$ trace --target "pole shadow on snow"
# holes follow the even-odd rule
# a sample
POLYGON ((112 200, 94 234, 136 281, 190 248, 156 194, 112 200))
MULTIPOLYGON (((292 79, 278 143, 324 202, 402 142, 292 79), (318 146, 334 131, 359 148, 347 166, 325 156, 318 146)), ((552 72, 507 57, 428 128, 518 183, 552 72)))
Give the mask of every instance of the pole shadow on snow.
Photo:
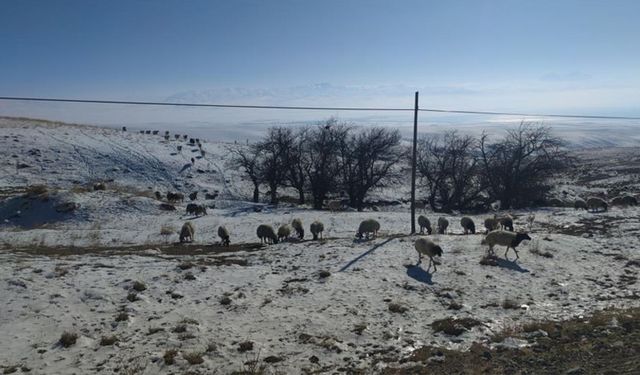
POLYGON ((432 273, 425 271, 420 265, 406 264, 404 265, 407 270, 407 276, 408 276, 415 280, 429 285, 433 285, 432 277, 432 273))
POLYGON ((346 270, 354 264, 366 256, 370 254, 380 247, 385 245, 397 237, 391 237, 386 240, 378 244, 377 244, 370 249, 368 250, 364 253, 355 258, 349 262, 338 271, 342 272, 346 270))

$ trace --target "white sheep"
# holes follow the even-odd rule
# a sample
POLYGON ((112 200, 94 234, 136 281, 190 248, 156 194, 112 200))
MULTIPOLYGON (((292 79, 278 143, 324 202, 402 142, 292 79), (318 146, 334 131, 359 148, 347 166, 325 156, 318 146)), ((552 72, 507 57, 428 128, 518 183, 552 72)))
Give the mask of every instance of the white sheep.
POLYGON ((489 218, 485 219, 484 224, 484 225, 486 229, 486 233, 488 233, 496 229, 498 229, 500 223, 498 219, 494 216, 493 218, 489 218))
POLYGON ((490 254, 494 254, 493 247, 496 245, 508 246, 505 252, 505 257, 506 259, 509 248, 513 248, 517 258, 520 258, 516 248, 523 240, 531 240, 530 236, 525 233, 516 233, 502 230, 490 231, 485 238, 481 242, 482 245, 488 245, 490 254))
POLYGON ((218 235, 221 239, 221 245, 224 246, 229 246, 230 244, 230 237, 229 232, 226 227, 222 226, 218 226, 218 235))
POLYGON ((608 203, 604 200, 598 197, 589 197, 586 202, 589 210, 593 211, 597 211, 600 209, 604 210, 602 211, 607 211, 608 205, 608 203))
POLYGON ((326 206, 329 210, 333 212, 342 210, 343 206, 341 201, 339 200, 332 200, 327 202, 326 206))
POLYGON ((580 198, 577 198, 574 203, 574 209, 577 210, 582 209, 587 210, 588 206, 586 201, 580 198))
POLYGON ((282 224, 279 228, 277 234, 278 236, 278 240, 281 241, 288 239, 291 233, 291 227, 287 224, 282 224))
POLYGON ((439 217, 438 220, 438 233, 441 234, 445 234, 449 224, 449 222, 446 218, 442 217, 439 217))
POLYGON ((323 236, 323 234, 324 226, 322 222, 318 221, 314 221, 310 226, 310 230, 313 236, 313 239, 316 240, 318 239, 318 234, 320 237, 321 240, 323 236))
POLYGON ((369 233, 372 233, 372 238, 376 238, 379 230, 380 226, 379 222, 374 219, 369 219, 361 222, 358 230, 355 236, 361 240, 364 235, 369 240, 369 233))
POLYGON ((464 216, 466 217, 461 218, 460 223, 462 227, 464 230, 464 234, 468 234, 470 232, 475 235, 475 225, 472 219, 468 217, 464 216))
POLYGON ((418 223, 420 227, 420 233, 422 234, 424 233, 424 229, 426 228, 428 235, 432 234, 432 228, 429 220, 426 216, 422 215, 421 214, 418 218, 418 223))
POLYGON ((513 232, 514 230, 513 218, 511 215, 507 214, 498 219, 503 230, 507 230, 513 232))
POLYGON ((179 235, 179 239, 180 243, 189 242, 193 242, 195 230, 192 223, 187 221, 182 227, 179 235))
POLYGON ((432 257, 438 256, 442 256, 443 252, 442 248, 436 244, 428 238, 425 237, 421 237, 416 240, 414 244, 415 248, 418 253, 419 257, 417 265, 421 263, 423 255, 428 256, 430 259, 429 267, 426 269, 429 270, 433 262, 434 272, 438 271, 437 270, 436 263, 432 257))
POLYGON ((298 238, 302 240, 304 237, 304 228, 301 219, 297 218, 295 220, 294 218, 291 224, 291 225, 296 232, 296 233, 298 236, 298 238))
POLYGON ((260 239, 262 244, 263 243, 272 243, 277 244, 278 242, 278 237, 275 232, 272 226, 264 224, 258 226, 257 231, 257 235, 260 239))

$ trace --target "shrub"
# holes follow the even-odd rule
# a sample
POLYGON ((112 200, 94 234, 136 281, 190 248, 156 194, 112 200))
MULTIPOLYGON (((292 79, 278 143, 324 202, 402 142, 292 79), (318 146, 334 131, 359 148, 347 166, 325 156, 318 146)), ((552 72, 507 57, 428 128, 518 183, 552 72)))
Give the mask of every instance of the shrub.
POLYGON ((194 365, 203 363, 204 361, 202 353, 198 352, 189 352, 183 354, 183 358, 191 365, 194 365))
POLYGON ((70 332, 63 332, 60 338, 59 342, 62 346, 66 348, 71 346, 75 344, 77 340, 78 336, 76 333, 70 332))
POLYGON ((117 337, 118 336, 112 335, 110 336, 102 336, 100 341, 100 345, 103 346, 110 346, 114 344, 119 341, 117 337))
POLYGON ((431 326, 434 332, 442 332, 448 335, 458 336, 467 330, 473 327, 481 324, 478 320, 471 318, 466 318, 458 319, 450 317, 432 322, 431 326))
POLYGON ((132 289, 138 292, 141 292, 147 289, 146 284, 140 281, 134 281, 133 286, 132 284, 132 289))
POLYGON ((177 350, 173 349, 166 350, 163 356, 164 363, 167 365, 173 365, 175 362, 175 358, 177 355, 177 350))

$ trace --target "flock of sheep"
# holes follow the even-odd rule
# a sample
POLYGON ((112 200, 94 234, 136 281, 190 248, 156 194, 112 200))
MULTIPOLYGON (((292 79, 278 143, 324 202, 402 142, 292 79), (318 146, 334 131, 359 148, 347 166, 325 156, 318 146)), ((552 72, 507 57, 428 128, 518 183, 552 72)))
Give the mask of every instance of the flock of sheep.
POLYGON ((586 200, 579 198, 576 199, 574 203, 574 209, 583 209, 593 211, 595 212, 600 211, 606 211, 609 205, 616 206, 638 206, 638 198, 634 196, 630 195, 623 195, 613 198, 610 202, 610 204, 602 198, 598 197, 590 197, 586 200))
MULTIPOLYGON (((513 249, 516 254, 516 259, 520 258, 516 249, 522 241, 532 239, 527 233, 521 232, 515 233, 513 227, 513 217, 507 216, 487 218, 484 223, 486 235, 480 244, 488 246, 489 254, 494 255, 494 246, 506 246, 505 257, 506 259, 509 249, 513 249)), ((262 244, 274 244, 288 240, 294 231, 299 241, 304 238, 305 231, 301 219, 297 218, 292 220, 291 224, 282 224, 277 231, 270 225, 262 224, 257 227, 256 233, 262 244)), ((428 271, 433 263, 434 271, 438 271, 433 257, 442 257, 443 249, 428 237, 420 237, 414 241, 414 246, 419 255, 418 264, 420 264, 423 256, 429 257, 430 261, 428 271)), ((374 219, 368 219, 361 222, 355 235, 357 239, 369 239, 376 238, 381 227, 379 222, 374 219)), ((185 222, 180 232, 180 242, 192 242, 194 238, 194 228, 192 222, 185 222)), ((475 222, 469 217, 464 216, 459 222, 465 234, 476 234, 475 222)), ((323 222, 315 221, 309 226, 314 240, 322 239, 324 228, 323 222)), ((432 228, 429 219, 423 215, 419 215, 418 220, 420 228, 420 234, 432 234, 432 228)), ((217 232, 223 246, 230 246, 230 234, 225 226, 219 226, 217 232)), ((439 217, 437 224, 438 233, 445 234, 450 223, 445 217, 439 217)), ((531 223, 535 218, 531 215, 528 219, 531 223)))

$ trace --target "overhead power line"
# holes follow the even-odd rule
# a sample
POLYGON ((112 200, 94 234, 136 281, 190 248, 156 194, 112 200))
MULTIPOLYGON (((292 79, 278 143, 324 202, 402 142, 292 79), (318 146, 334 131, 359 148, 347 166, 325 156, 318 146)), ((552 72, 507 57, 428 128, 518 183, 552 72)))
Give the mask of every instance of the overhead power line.
MULTIPOLYGON (((251 105, 221 104, 199 103, 163 102, 131 101, 111 100, 76 99, 54 98, 22 97, 18 97, 0 96, 0 100, 17 101, 62 102, 69 103, 102 104, 130 105, 153 106, 172 106, 222 108, 253 109, 298 110, 364 111, 415 111, 415 108, 366 107, 327 107, 305 106, 285 106, 251 105)), ((640 117, 630 116, 581 115, 579 114, 559 114, 537 113, 504 112, 490 111, 454 110, 446 109, 420 108, 419 111, 426 112, 460 114, 491 115, 528 117, 578 118, 589 119, 628 120, 640 120, 640 117)))

